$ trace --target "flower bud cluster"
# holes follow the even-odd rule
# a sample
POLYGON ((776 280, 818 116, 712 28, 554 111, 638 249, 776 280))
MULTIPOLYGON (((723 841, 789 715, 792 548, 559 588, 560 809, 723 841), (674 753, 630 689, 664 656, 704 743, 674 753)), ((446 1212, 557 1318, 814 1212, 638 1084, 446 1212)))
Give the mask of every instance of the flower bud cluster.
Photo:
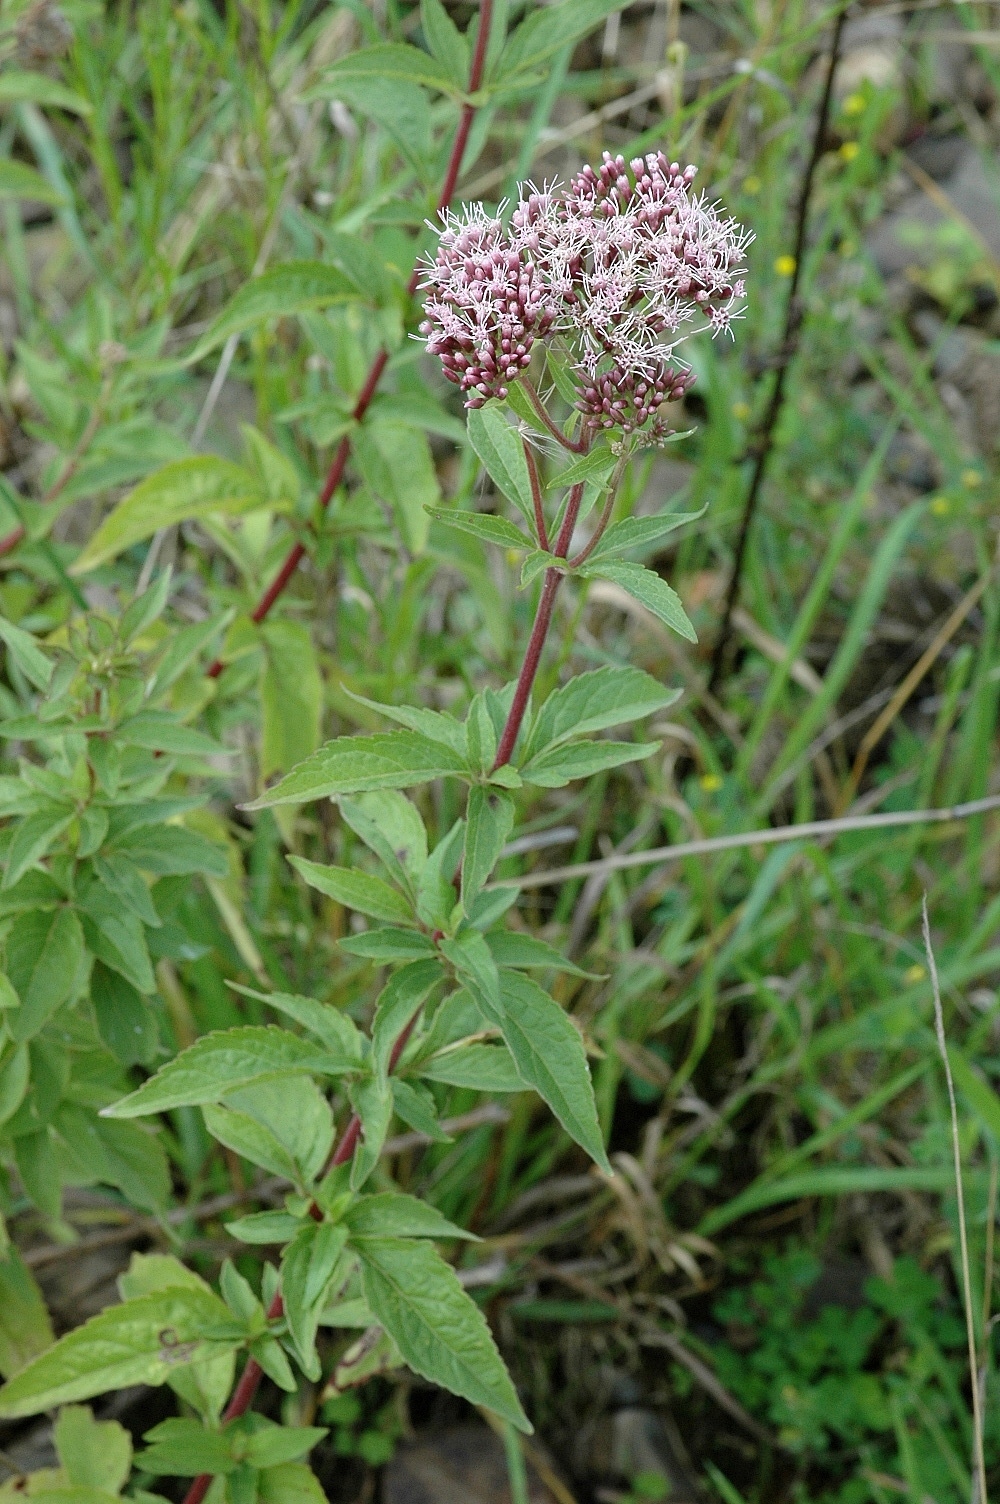
POLYGON ((606 153, 599 167, 585 166, 564 189, 523 187, 508 226, 476 205, 462 218, 445 216, 435 260, 424 268, 426 318, 420 329, 430 351, 440 356, 447 377, 468 393, 466 406, 479 406, 490 397, 501 397, 529 365, 534 340, 557 336, 570 351, 580 391, 579 407, 589 425, 634 432, 653 420, 660 405, 683 395, 694 375, 674 361, 675 347, 690 333, 729 331, 745 289, 739 273, 748 238, 736 223, 690 191, 696 171, 656 153, 629 162, 606 153))
POLYGON ((440 232, 439 248, 434 264, 425 268, 423 286, 429 290, 419 334, 425 337, 428 351, 439 356, 446 377, 467 393, 466 407, 481 407, 490 397, 505 398, 509 384, 530 364, 532 343, 549 331, 559 311, 557 302, 531 259, 513 247, 499 218, 487 216, 481 205, 473 205, 462 219, 449 216, 440 232))

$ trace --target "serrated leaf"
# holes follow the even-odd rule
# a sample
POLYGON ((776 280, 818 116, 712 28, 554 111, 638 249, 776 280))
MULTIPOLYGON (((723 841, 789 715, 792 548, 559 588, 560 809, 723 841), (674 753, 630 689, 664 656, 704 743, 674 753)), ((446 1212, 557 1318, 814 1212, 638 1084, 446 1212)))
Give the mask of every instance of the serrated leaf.
POLYGON ((304 100, 334 98, 371 119, 385 130, 420 177, 426 181, 433 158, 433 117, 429 100, 423 86, 407 78, 367 74, 356 76, 339 76, 330 80, 325 79, 302 96, 304 100))
POLYGON ((584 577, 605 579, 617 585, 635 598, 663 623, 688 641, 697 642, 697 636, 675 591, 654 572, 636 563, 616 560, 602 560, 595 564, 589 560, 579 571, 584 577))
POLYGON ((546 490, 565 489, 589 480, 602 485, 607 480, 618 461, 616 457, 607 448, 598 447, 576 460, 547 483, 546 490))
POLYGON ((126 855, 140 869, 159 876, 181 876, 198 873, 221 878, 228 876, 229 866, 225 848, 194 831, 178 825, 153 825, 144 823, 137 827, 112 836, 109 844, 126 855))
POLYGON ((262 1077, 324 1069, 325 1058, 312 1043, 274 1026, 242 1026, 205 1035, 169 1062, 133 1093, 101 1112, 105 1117, 128 1118, 164 1111, 171 1108, 216 1102, 229 1093, 262 1077))
POLYGON ((286 1212, 272 1211, 250 1214, 225 1224, 226 1230, 232 1237, 252 1245, 284 1245, 292 1239, 302 1224, 301 1219, 286 1212))
POLYGON ((484 936, 497 965, 518 968, 552 968, 587 980, 598 980, 597 976, 578 967, 551 945, 537 937, 513 931, 495 931, 484 936))
POLYGON ((469 53, 468 44, 451 19, 440 0, 421 0, 420 8, 421 26, 427 46, 434 57, 446 71, 453 84, 459 89, 464 89, 469 74, 469 53))
POLYGON ((200 1421, 176 1417, 165 1420, 144 1434, 144 1441, 149 1444, 136 1458, 137 1465, 152 1476, 172 1475, 192 1477, 204 1472, 223 1476, 234 1471, 238 1464, 232 1453, 233 1432, 221 1433, 207 1430, 200 1421))
POLYGON ((433 741, 440 742, 463 757, 465 745, 465 733, 461 723, 449 714, 417 706, 391 705, 364 697, 351 690, 345 690, 351 699, 377 712, 385 718, 395 722, 433 741))
POLYGON ((147 710, 121 723, 115 733, 116 739, 124 745, 178 755, 211 756, 234 756, 234 749, 229 749, 194 728, 183 725, 176 716, 167 711, 147 710))
POLYGON ((7 1379, 54 1342, 54 1334, 44 1299, 35 1279, 16 1248, 10 1246, 0 1265, 0 1375, 7 1379))
POLYGON ((543 752, 519 769, 525 783, 551 788, 562 787, 573 780, 588 777, 597 772, 646 758, 659 749, 660 742, 630 743, 607 740, 566 744, 543 752))
MULTIPOLYGON (((258 1421, 258 1427, 245 1443, 245 1460, 250 1466, 263 1470, 265 1474, 276 1471, 311 1451, 328 1433, 326 1427, 295 1427, 266 1422, 261 1427, 258 1421)), ((295 1504, 295 1495, 286 1498, 276 1489, 271 1496, 275 1504, 295 1504)), ((261 1492, 260 1499, 263 1504, 265 1495, 261 1492)))
MULTIPOLYGON (((351 1018, 331 1005, 324 1005, 311 998, 283 993, 264 993, 230 982, 232 988, 243 995, 256 998, 298 1022, 326 1046, 334 1057, 342 1056, 345 1071, 361 1063, 364 1052, 363 1037, 351 1018)), ((325 1067, 326 1073, 333 1074, 333 1062, 329 1061, 325 1067)))
POLYGON ((350 53, 327 69, 320 84, 311 91, 312 96, 328 98, 337 95, 337 86, 342 80, 367 79, 401 80, 426 85, 450 92, 453 82, 446 67, 429 54, 408 44, 383 44, 350 53))
POLYGON ((275 266, 243 285, 200 338, 187 358, 188 363, 197 362, 232 335, 239 334, 265 321, 290 317, 302 312, 357 299, 357 293, 351 281, 338 268, 319 261, 292 261, 275 266))
POLYGON ((443 978, 443 968, 436 958, 412 962, 394 973, 379 996, 372 1028, 372 1066, 380 1082, 386 1079, 391 1055, 396 1042, 432 989, 443 978))
POLYGON ((73 1490, 102 1490, 113 1498, 119 1494, 129 1477, 132 1459, 132 1442, 128 1431, 117 1421, 96 1421, 89 1407, 69 1406, 62 1409, 53 1427, 53 1439, 60 1462, 73 1490))
POLYGON ((288 860, 310 886, 341 904, 371 917, 388 922, 405 923, 413 919, 412 908, 403 895, 380 878, 357 870, 324 865, 292 855, 288 860))
POLYGON ((139 992, 148 995, 153 993, 156 987, 143 924, 135 914, 123 908, 100 885, 94 884, 80 900, 79 918, 89 950, 108 967, 122 976, 139 992))
POLYGON ((260 686, 262 721, 260 775, 263 782, 277 772, 284 772, 311 755, 321 743, 323 684, 312 636, 305 624, 281 620, 264 623, 261 630, 264 648, 260 686))
POLYGON ((534 507, 528 470, 519 433, 506 421, 502 406, 492 400, 480 408, 469 410, 467 421, 469 440, 491 478, 502 493, 515 504, 531 528, 533 527, 534 507))
POLYGON ((626 722, 645 717, 674 703, 680 695, 680 690, 665 687, 650 675, 636 668, 607 666, 575 676, 565 685, 551 693, 536 714, 525 749, 525 760, 576 736, 584 736, 626 722))
POLYGON ((220 1104, 206 1103, 202 1107, 205 1125, 212 1138, 242 1157, 273 1174, 298 1183, 301 1177, 291 1155, 270 1129, 248 1114, 220 1104))
POLYGON ((290 1462, 279 1466, 263 1468, 258 1476, 257 1489, 258 1504, 327 1504, 327 1497, 317 1478, 308 1465, 300 1462, 290 1462))
POLYGON ((453 1270, 428 1243, 387 1238, 354 1238, 362 1263, 362 1278, 366 1300, 387 1333, 392 1337, 405 1361, 415 1372, 475 1404, 485 1405, 526 1433, 532 1431, 481 1311, 462 1288, 453 1270))
POLYGON ((170 1192, 170 1173, 165 1148, 159 1139, 135 1124, 105 1121, 88 1110, 69 1102, 62 1102, 52 1122, 71 1161, 84 1176, 119 1189, 131 1204, 154 1212, 165 1208, 170 1192))
POLYGON ((695 521, 704 514, 705 507, 696 512, 682 513, 663 513, 652 516, 627 518, 610 526, 605 533, 591 555, 591 562, 649 545, 685 523, 695 521))
POLYGON ((511 36, 501 56, 498 72, 500 81, 505 82, 513 76, 535 68, 562 48, 571 45, 596 27, 610 15, 622 9, 627 0, 563 0, 563 3, 532 11, 511 36))
POLYGON ((344 1214, 344 1221, 352 1237, 423 1237, 435 1239, 458 1239, 480 1241, 475 1235, 458 1227, 429 1204, 403 1192, 390 1192, 361 1196, 354 1201, 344 1214))
POLYGON ((418 1068, 422 1077, 445 1084, 487 1092, 519 1092, 529 1089, 518 1073, 512 1056, 507 1046, 475 1043, 454 1048, 422 1062, 418 1068))
POLYGON ((0 198, 33 199, 46 204, 59 205, 64 204, 64 197, 37 171, 17 161, 7 158, 0 158, 0 198))
POLYGON ((607 1174, 611 1172, 598 1119, 590 1074, 581 1036, 561 1007, 533 980, 515 971, 505 970, 500 973, 500 1002, 497 1006, 485 990, 476 990, 477 1000, 490 1023, 499 1028, 522 1078, 543 1098, 567 1132, 607 1174))
POLYGON ((283 804, 301 804, 315 799, 378 789, 401 789, 465 771, 464 759, 440 743, 414 732, 400 731, 362 737, 342 737, 328 744, 296 768, 259 799, 246 806, 252 810, 283 804))
POLYGON ((161 528, 217 513, 237 515, 266 505, 268 499, 261 493, 257 479, 245 468, 222 458, 207 455, 172 461, 141 482, 108 515, 71 566, 70 574, 80 575, 113 558, 136 543, 150 537, 161 528))
POLYGON ((4 643, 11 657, 21 671, 34 687, 43 690, 47 688, 55 666, 40 648, 32 635, 0 616, 0 638, 4 643))
POLYGON ((333 1142, 334 1130, 332 1111, 325 1096, 311 1076, 299 1075, 261 1081, 227 1094, 223 1105, 248 1115, 269 1131, 288 1153, 296 1169, 295 1178, 309 1183, 319 1174, 327 1160, 333 1142))
POLYGON ((343 798, 337 801, 345 822, 375 854, 398 883, 405 888, 418 879, 426 862, 428 849, 426 829, 415 805, 398 791, 386 790, 362 795, 355 799, 343 798))
POLYGON ((393 928, 385 928, 343 938, 337 942, 340 949, 352 955, 383 963, 420 959, 434 954, 434 946, 430 939, 416 931, 393 928))
POLYGON ((429 515, 448 526, 495 545, 523 551, 532 547, 531 540, 507 519, 490 514, 454 509, 432 507, 428 509, 429 515))
POLYGON ((355 1150, 350 1173, 350 1186, 352 1190, 359 1190, 376 1166, 386 1137, 393 1113, 393 1100, 389 1082, 369 1078, 351 1084, 349 1093, 352 1106, 362 1125, 361 1140, 355 1150))
POLYGON ((467 809, 461 880, 461 897, 466 909, 491 875, 513 828, 514 818, 514 803, 506 794, 474 785, 470 790, 467 809))
POLYGON ((30 815, 18 824, 7 851, 7 862, 0 888, 7 889, 14 886, 27 871, 42 859, 73 819, 74 812, 63 807, 54 806, 30 815))
POLYGON ((9 1419, 35 1414, 58 1405, 138 1384, 156 1385, 165 1382, 178 1365, 201 1361, 239 1346, 235 1341, 207 1338, 204 1332, 230 1319, 226 1306, 207 1290, 174 1287, 108 1308, 75 1329, 27 1365, 0 1389, 0 1418, 9 1419))
POLYGON ((147 885, 138 866, 122 852, 109 851, 94 856, 94 869, 103 886, 121 903, 151 929, 160 927, 161 921, 152 899, 147 885))
POLYGON ((328 1287, 340 1261, 348 1234, 347 1225, 313 1222, 301 1227, 283 1255, 281 1266, 284 1307, 290 1333, 300 1363, 307 1377, 316 1380, 320 1375, 320 1366, 315 1350, 315 1339, 321 1313, 327 1299, 328 1287))
POLYGON ((421 1084, 401 1079, 395 1075, 390 1079, 395 1113, 410 1129, 424 1136, 431 1142, 440 1143, 452 1142, 452 1138, 442 1127, 439 1121, 436 1104, 430 1090, 421 1084))
POLYGON ((385 418, 369 419, 354 435, 355 457, 371 490, 392 506, 405 547, 416 556, 426 548, 430 524, 428 514, 442 498, 427 434, 407 424, 385 418))
POLYGON ((70 999, 81 979, 86 953, 82 928, 75 913, 65 907, 50 911, 31 911, 17 916, 6 940, 6 971, 22 1005, 7 1015, 6 1026, 15 1042, 22 1043, 37 1034, 54 1012, 70 999))

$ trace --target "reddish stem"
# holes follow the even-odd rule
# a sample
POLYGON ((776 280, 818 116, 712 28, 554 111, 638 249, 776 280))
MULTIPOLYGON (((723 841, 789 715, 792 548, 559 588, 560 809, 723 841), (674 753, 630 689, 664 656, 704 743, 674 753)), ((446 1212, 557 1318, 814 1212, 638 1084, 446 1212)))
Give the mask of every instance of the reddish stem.
MULTIPOLYGON (((462 109, 437 207, 439 213, 447 209, 454 194, 477 106, 466 101, 462 109)), ((254 609, 251 619, 258 624, 264 620, 296 571, 306 551, 303 543, 296 543, 289 552, 277 575, 254 609)), ((492 23, 493 0, 482 0, 478 33, 470 70, 467 93, 475 94, 481 86, 492 23)), ((360 422, 372 401, 389 359, 389 352, 383 348, 375 358, 352 413, 354 420, 360 422)), ((325 511, 344 474, 351 447, 349 436, 344 435, 328 471, 319 502, 320 511, 325 511)), ((421 275, 419 266, 414 268, 406 290, 411 298, 417 290, 421 275)), ((225 665, 218 658, 208 667, 208 676, 217 678, 225 665)))
POLYGON ((534 451, 526 438, 522 434, 522 444, 530 481, 534 510, 534 516, 539 545, 543 550, 548 551, 549 543, 542 502, 540 481, 534 451))
POLYGON ((4 556, 15 548, 25 536, 25 531, 24 527, 19 525, 12 530, 0 539, 0 557, 4 556))
MULTIPOLYGON (((550 624, 556 595, 563 576, 561 571, 553 567, 546 570, 537 612, 518 679, 511 707, 499 744, 493 768, 493 772, 510 761, 528 704, 550 624)), ((583 483, 578 483, 570 492, 561 528, 552 552, 557 557, 566 558, 585 489, 583 483)))
POLYGON ((585 454, 589 447, 589 436, 585 431, 578 440, 570 440, 552 420, 531 381, 526 375, 520 378, 520 386, 528 397, 533 408, 546 429, 565 449, 577 454, 585 454))

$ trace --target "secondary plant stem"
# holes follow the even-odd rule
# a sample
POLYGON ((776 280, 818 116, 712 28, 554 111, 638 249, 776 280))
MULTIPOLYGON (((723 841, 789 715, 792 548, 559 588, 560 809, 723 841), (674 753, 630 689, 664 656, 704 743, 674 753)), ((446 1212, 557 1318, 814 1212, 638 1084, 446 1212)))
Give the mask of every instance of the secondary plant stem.
MULTIPOLYGON (((448 208, 454 194, 477 105, 465 103, 462 109, 437 206, 438 213, 448 208)), ((305 544, 297 542, 289 552, 277 574, 251 614, 254 622, 258 624, 264 620, 296 571, 306 552, 305 544)), ((476 44, 470 67, 467 94, 475 94, 481 86, 492 25, 493 0, 482 0, 476 44)), ((345 435, 340 442, 328 471, 318 503, 320 511, 325 511, 343 478, 351 448, 349 435, 345 435)), ((362 420, 375 394, 389 359, 389 351, 381 349, 373 362, 352 413, 353 419, 358 422, 362 420)), ((408 296, 412 297, 417 290, 420 278, 420 268, 415 267, 407 287, 408 296)), ((217 658, 207 671, 209 677, 217 678, 225 665, 217 658)), ((0 555, 6 540, 0 540, 0 555)))
POLYGON ((522 434, 522 444, 530 481, 534 510, 534 518, 539 545, 543 550, 548 551, 549 543, 542 502, 540 479, 533 448, 522 434))
POLYGON ((559 442, 561 446, 574 453, 581 454, 586 453, 589 445, 586 435, 577 440, 570 440, 552 420, 531 381, 527 376, 521 376, 519 383, 539 418, 548 432, 559 442))
MULTIPOLYGON (((550 624, 556 595, 563 576, 562 571, 553 567, 546 570, 537 612, 516 686, 511 708, 498 747, 493 771, 509 762, 524 718, 550 624)), ((556 557, 566 558, 583 497, 584 484, 579 482, 570 492, 561 528, 552 551, 556 557)))

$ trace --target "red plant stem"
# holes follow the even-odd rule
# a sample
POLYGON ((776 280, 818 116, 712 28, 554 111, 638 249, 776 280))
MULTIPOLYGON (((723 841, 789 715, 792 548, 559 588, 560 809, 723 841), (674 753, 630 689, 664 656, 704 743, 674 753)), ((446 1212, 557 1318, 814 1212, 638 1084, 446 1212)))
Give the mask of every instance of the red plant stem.
MULTIPOLYGON (((511 708, 501 736, 493 768, 493 772, 510 761, 528 704, 550 624, 556 595, 563 576, 562 571, 553 567, 546 570, 535 619, 516 686, 511 708)), ((566 558, 584 493, 584 483, 578 483, 570 492, 562 525, 552 552, 557 557, 566 558)))
POLYGON ((548 551, 549 543, 542 502, 540 480, 533 449, 526 438, 522 434, 522 444, 530 481, 534 510, 534 516, 539 545, 543 550, 548 551))
POLYGON ((585 454, 589 446, 589 435, 585 432, 576 440, 570 440, 554 422, 547 411, 533 384, 527 376, 522 376, 519 381, 533 408, 547 431, 566 449, 577 454, 585 454))
POLYGON ((25 536, 25 530, 23 526, 18 525, 2 538, 0 538, 0 557, 4 556, 15 548, 25 536))
MULTIPOLYGON (((477 105, 466 102, 462 109, 437 207, 439 213, 447 209, 454 194, 477 105)), ((306 552, 305 545, 298 541, 289 552, 277 574, 252 613, 252 620, 258 625, 265 619, 297 569, 306 552)), ((493 0, 482 0, 476 45, 470 68, 467 94, 475 94, 481 86, 492 22, 493 0)), ((345 435, 341 440, 327 474, 318 504, 324 512, 343 478, 351 447, 349 436, 345 435)), ((353 420, 361 422, 375 394, 389 359, 389 352, 383 348, 375 358, 352 413, 353 420)), ((418 289, 421 268, 415 267, 407 287, 407 296, 412 297, 418 289)), ((225 665, 217 658, 207 670, 208 677, 217 678, 225 665)), ((0 557, 3 551, 4 540, 0 540, 0 557)))

